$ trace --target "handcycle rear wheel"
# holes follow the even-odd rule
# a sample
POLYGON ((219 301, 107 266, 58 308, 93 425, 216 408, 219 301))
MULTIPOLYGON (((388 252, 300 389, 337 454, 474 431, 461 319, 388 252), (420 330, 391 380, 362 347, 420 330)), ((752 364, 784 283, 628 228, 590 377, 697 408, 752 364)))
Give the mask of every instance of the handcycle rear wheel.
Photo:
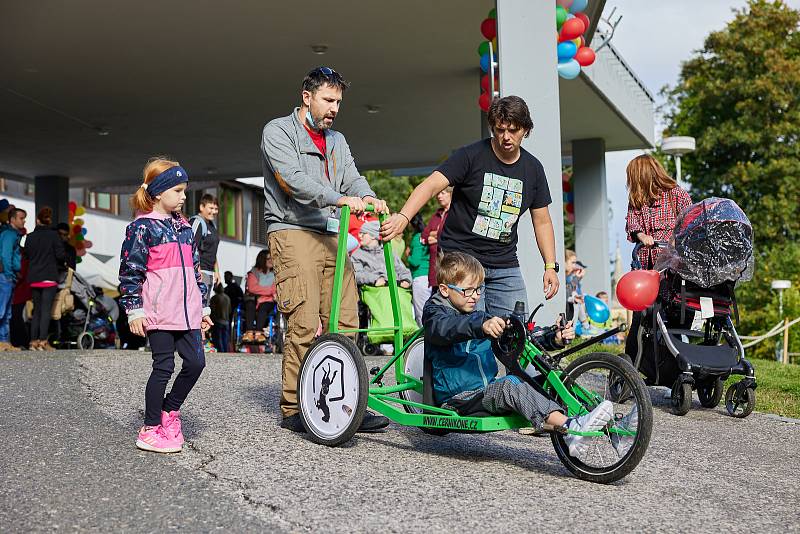
POLYGON ((648 448, 653 424, 652 406, 649 393, 639 374, 630 363, 614 354, 597 352, 583 356, 573 361, 564 369, 562 380, 575 397, 579 399, 589 412, 606 399, 614 403, 614 417, 603 430, 603 436, 583 437, 587 446, 580 457, 570 455, 568 446, 564 435, 556 433, 551 434, 554 449, 565 467, 580 479, 598 483, 610 483, 624 478, 638 465, 648 448), (608 386, 615 384, 630 393, 621 397, 608 386), (618 430, 629 434, 617 434, 618 430))
POLYGON ((337 446, 350 440, 361 425, 366 410, 368 395, 368 375, 363 357, 355 344, 351 339, 339 334, 326 334, 319 337, 310 347, 298 373, 297 399, 300 416, 309 438, 317 443, 329 446, 337 446))

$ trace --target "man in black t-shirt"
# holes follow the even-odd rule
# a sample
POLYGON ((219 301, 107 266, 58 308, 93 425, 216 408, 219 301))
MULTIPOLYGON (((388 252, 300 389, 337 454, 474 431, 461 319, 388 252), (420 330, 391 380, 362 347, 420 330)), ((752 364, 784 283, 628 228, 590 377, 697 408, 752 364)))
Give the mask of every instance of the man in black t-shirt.
POLYGON ((553 226, 548 209, 551 199, 543 166, 539 160, 521 147, 522 140, 529 135, 533 125, 527 105, 520 97, 510 96, 493 101, 488 114, 488 123, 494 136, 460 148, 415 189, 402 209, 383 224, 381 234, 383 240, 389 240, 402 232, 409 221, 433 195, 451 185, 454 189, 449 213, 439 238, 439 251, 465 251, 480 261, 486 272, 484 297, 478 301, 493 316, 507 316, 512 312, 516 301, 527 302, 527 295, 517 256, 517 223, 526 210, 531 213, 537 244, 545 264, 543 287, 547 299, 553 298, 559 287, 553 226))

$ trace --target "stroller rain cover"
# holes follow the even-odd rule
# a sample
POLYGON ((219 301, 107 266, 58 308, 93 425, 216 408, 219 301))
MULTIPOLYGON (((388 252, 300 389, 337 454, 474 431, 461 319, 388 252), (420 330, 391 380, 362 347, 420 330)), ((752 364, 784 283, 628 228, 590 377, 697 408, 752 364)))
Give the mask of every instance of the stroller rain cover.
POLYGON ((693 204, 678 216, 672 239, 665 252, 661 254, 654 269, 659 270, 670 269, 676 272, 684 279, 705 288, 709 288, 728 281, 733 282, 750 280, 753 276, 754 264, 751 222, 735 202, 729 199, 712 197, 693 204))

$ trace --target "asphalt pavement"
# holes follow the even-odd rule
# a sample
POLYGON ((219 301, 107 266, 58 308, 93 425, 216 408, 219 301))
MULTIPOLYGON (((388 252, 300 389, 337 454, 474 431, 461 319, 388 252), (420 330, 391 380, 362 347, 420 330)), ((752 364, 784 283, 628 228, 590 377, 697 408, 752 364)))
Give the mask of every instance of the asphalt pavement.
MULTIPOLYGON (((341 448, 326 448, 279 427, 280 358, 268 355, 210 355, 204 374, 182 410, 187 444, 181 454, 160 455, 138 451, 133 444, 143 416, 143 393, 150 366, 150 354, 130 351, 0 354, 0 431, 4 445, 0 454, 0 523, 2 532, 43 531, 160 532, 165 530, 255 532, 536 532, 543 531, 636 532, 800 531, 800 485, 796 484, 800 457, 800 424, 756 412, 742 421, 728 416, 723 407, 707 411, 696 401, 686 417, 670 415, 662 389, 653 389, 655 420, 651 445, 641 464, 625 479, 607 487, 577 480, 559 463, 549 439, 526 436, 511 431, 482 435, 450 434, 440 438, 394 424, 384 433, 359 435, 341 448)), ((368 357, 367 368, 384 360, 368 357)))

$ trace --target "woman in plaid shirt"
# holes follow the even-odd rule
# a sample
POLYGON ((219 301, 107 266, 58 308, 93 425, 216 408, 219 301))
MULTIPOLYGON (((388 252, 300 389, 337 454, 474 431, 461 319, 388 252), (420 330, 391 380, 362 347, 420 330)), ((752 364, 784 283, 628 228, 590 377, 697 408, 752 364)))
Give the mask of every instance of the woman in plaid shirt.
POLYGON ((626 218, 626 231, 628 240, 634 243, 640 242, 645 245, 639 252, 639 258, 643 268, 648 269, 654 266, 661 249, 654 247, 655 241, 667 241, 671 238, 678 214, 691 205, 691 197, 666 172, 658 160, 649 155, 642 155, 633 159, 627 166, 627 186, 629 193, 629 203, 626 218))

